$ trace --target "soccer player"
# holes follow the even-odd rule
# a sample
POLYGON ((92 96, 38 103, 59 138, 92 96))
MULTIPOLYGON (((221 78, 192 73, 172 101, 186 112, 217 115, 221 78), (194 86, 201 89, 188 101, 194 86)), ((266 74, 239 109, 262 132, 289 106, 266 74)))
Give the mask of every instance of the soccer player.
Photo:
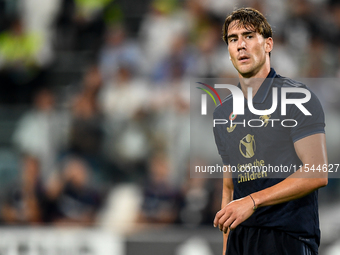
MULTIPOLYGON (((245 103, 244 115, 233 115, 233 95, 228 96, 214 111, 214 119, 229 119, 228 124, 215 125, 214 129, 215 141, 225 166, 237 166, 237 172, 223 177, 222 209, 216 214, 213 225, 224 232, 223 254, 231 255, 284 254, 294 255, 317 254, 320 238, 318 211, 317 190, 328 183, 328 165, 324 129, 324 114, 320 103, 314 94, 304 85, 291 79, 280 76, 270 66, 270 54, 273 48, 272 30, 265 17, 257 10, 250 8, 240 8, 226 18, 223 28, 223 38, 228 47, 230 58, 239 75, 240 81, 238 86, 246 98, 252 97, 254 109, 263 111, 271 108, 276 95, 278 108, 272 113, 261 116, 253 114, 245 103), (281 92, 283 88, 301 88, 310 92, 310 99, 298 107, 294 104, 286 104, 286 115, 281 114, 281 92), (253 173, 243 170, 254 166, 279 169, 279 173, 261 171, 253 173), (263 122, 263 126, 245 125, 249 119, 258 119, 263 122), (281 121, 286 119, 295 120, 290 124, 281 121), (305 115, 301 108, 305 109, 312 115, 305 115), (283 173, 283 169, 290 167, 289 173, 283 173), (248 88, 252 88, 252 95, 248 95, 248 88), (277 88, 277 95, 272 93, 277 88), (231 121, 238 124, 229 125, 231 121)), ((304 99, 303 93, 287 93, 286 97, 292 101, 304 99)))

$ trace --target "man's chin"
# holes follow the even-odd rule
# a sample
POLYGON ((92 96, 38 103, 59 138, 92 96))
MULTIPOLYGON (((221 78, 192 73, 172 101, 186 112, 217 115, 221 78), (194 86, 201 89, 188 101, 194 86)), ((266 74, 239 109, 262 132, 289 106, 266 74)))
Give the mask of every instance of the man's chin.
POLYGON ((253 70, 250 68, 241 68, 239 69, 238 70, 239 74, 243 77, 246 78, 250 78, 253 74, 253 70))

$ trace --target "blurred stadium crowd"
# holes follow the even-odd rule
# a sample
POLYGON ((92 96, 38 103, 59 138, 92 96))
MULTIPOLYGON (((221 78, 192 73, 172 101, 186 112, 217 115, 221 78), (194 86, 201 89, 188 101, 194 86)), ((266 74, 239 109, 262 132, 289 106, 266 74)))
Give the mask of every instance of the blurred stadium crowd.
MULTIPOLYGON (((335 0, 181 0, 0 0, 0 162, 0 207, 1 223, 5 225, 99 225, 127 231, 136 223, 184 224, 194 226, 209 224, 220 205, 221 181, 213 179, 190 179, 188 171, 190 148, 189 86, 191 77, 238 77, 229 60, 227 49, 221 38, 221 28, 226 15, 237 7, 251 6, 264 13, 273 27, 275 46, 272 55, 272 65, 281 75, 291 77, 340 77, 340 2, 335 0)), ((336 109, 339 105, 332 92, 325 90, 321 99, 328 107, 336 109)), ((216 156, 217 150, 206 153, 216 156)))

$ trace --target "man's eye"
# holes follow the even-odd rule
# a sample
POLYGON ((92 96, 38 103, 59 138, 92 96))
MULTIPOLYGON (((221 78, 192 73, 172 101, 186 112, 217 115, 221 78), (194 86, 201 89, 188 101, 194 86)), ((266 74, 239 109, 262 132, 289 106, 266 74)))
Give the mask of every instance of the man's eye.
POLYGON ((247 39, 250 39, 254 37, 251 35, 246 36, 247 39))
POLYGON ((229 40, 231 41, 229 42, 236 42, 236 39, 234 38, 229 40))

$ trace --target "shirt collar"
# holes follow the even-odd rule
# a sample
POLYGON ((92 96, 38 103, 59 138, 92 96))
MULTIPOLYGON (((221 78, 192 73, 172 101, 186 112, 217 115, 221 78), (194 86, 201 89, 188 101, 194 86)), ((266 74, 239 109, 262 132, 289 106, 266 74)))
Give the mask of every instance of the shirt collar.
MULTIPOLYGON (((272 68, 271 67, 269 74, 261 85, 254 97, 253 99, 253 103, 264 103, 264 102, 270 91, 270 89, 274 80, 274 79, 276 76, 276 71, 272 68)), ((239 88, 241 88, 240 83, 238 85, 239 88)))

